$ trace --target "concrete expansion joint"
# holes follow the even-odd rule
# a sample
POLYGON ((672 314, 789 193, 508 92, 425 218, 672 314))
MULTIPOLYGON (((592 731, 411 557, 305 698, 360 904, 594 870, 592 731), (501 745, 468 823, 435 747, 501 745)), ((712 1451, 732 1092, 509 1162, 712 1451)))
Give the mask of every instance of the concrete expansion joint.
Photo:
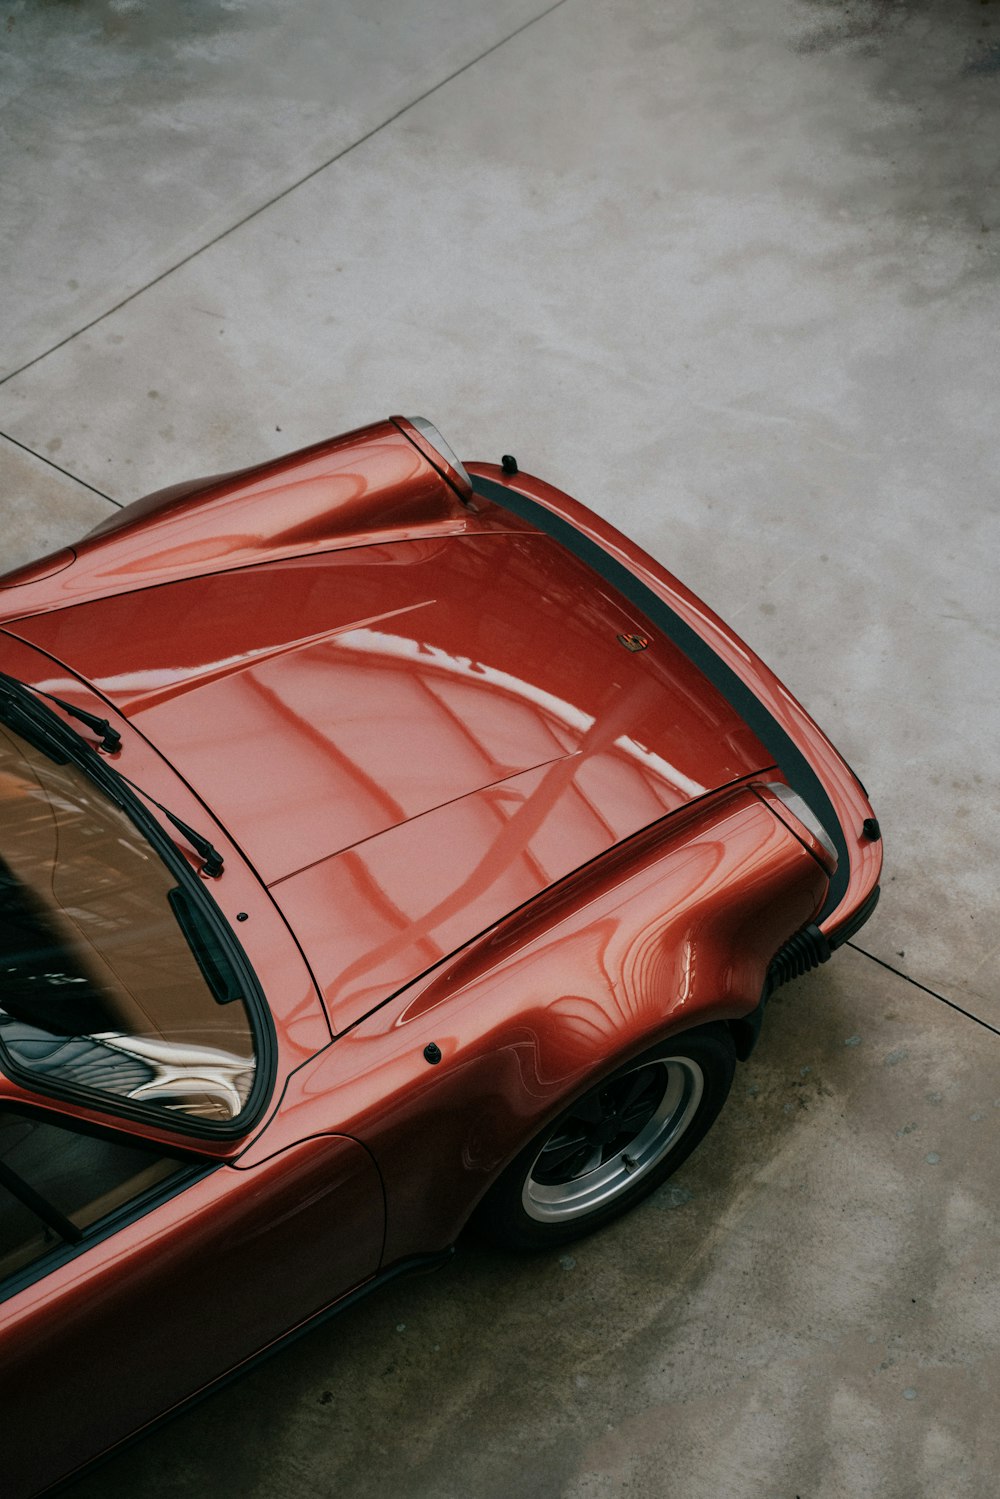
POLYGON ((951 1000, 880 958, 860 947, 856 943, 848 941, 845 945, 941 1003, 994 1034, 1000 1036, 1000 1029, 951 1000))
POLYGON ((15 438, 7 432, 0 431, 0 439, 5 440, 42 462, 111 504, 117 508, 122 508, 123 502, 116 500, 77 475, 66 469, 28 445, 15 438))
POLYGON ((457 78, 565 4, 568 0, 555 0, 552 4, 431 86, 330 157, 317 165, 167 268, 74 331, 0 378, 1 387, 105 320, 239 229, 259 216, 382 131, 457 78))

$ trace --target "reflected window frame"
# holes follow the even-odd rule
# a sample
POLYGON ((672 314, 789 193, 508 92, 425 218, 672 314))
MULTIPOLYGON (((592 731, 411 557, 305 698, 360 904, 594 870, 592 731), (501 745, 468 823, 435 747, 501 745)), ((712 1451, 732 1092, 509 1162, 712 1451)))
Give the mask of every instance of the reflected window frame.
MULTIPOLYGON (((166 1133, 212 1141, 246 1137, 260 1122, 271 1098, 277 1071, 277 1043, 273 1019, 255 971, 241 944, 201 879, 135 790, 104 762, 94 747, 41 702, 34 702, 32 707, 58 737, 58 748, 87 781, 130 821, 209 925, 241 985, 255 1058, 253 1081, 242 1110, 229 1121, 213 1121, 61 1079, 54 1075, 44 1076, 20 1065, 0 1040, 0 1071, 28 1095, 86 1106, 97 1114, 143 1123, 166 1133)), ((14 724, 4 726, 17 737, 32 743, 14 724)))

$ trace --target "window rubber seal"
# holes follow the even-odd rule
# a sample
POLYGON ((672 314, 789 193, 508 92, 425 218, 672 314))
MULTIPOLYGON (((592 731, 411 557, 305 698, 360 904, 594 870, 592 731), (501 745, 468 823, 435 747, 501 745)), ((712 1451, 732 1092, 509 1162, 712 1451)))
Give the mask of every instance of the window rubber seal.
POLYGON ((146 839, 189 898, 193 900, 211 928, 242 990, 254 1044, 254 1078, 245 1106, 234 1120, 215 1123, 173 1113, 95 1089, 48 1079, 44 1088, 39 1087, 38 1074, 19 1066, 0 1042, 0 1069, 35 1098, 82 1104, 111 1119, 147 1125, 173 1135, 199 1139, 206 1143, 239 1140, 250 1134, 263 1118, 272 1093, 277 1072, 277 1044, 273 1020, 258 978, 241 944, 196 875, 169 836, 130 786, 112 768, 104 765, 97 751, 41 702, 37 707, 47 726, 59 730, 59 748, 128 818, 146 839))

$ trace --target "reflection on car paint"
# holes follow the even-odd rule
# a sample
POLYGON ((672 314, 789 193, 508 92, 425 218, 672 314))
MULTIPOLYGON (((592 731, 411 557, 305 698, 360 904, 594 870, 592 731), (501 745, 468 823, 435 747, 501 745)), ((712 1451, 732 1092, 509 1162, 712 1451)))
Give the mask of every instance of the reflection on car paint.
POLYGON ((0 971, 1 979, 0 1044, 17 1068, 60 1088, 86 1088, 198 1118, 224 1122, 236 1119, 249 1099, 256 1061, 250 1024, 243 1000, 220 1005, 173 914, 176 879, 129 819, 74 763, 57 764, 7 725, 0 728, 0 971))
MULTIPOLYGON (((814 948, 809 923, 826 920, 831 933, 870 911, 882 860, 879 843, 857 833, 872 811, 851 770, 766 666, 665 570, 585 508, 528 474, 473 465, 477 494, 461 487, 428 433, 396 419, 230 477, 177 488, 109 518, 62 571, 0 581, 0 666, 18 678, 115 723, 124 774, 147 795, 175 881, 247 959, 235 984, 208 983, 212 1001, 178 1027, 144 1023, 129 1002, 161 961, 156 915, 129 898, 155 860, 132 829, 102 825, 99 891, 63 892, 62 916, 114 950, 115 914, 136 940, 125 985, 68 941, 31 962, 20 944, 0 1026, 10 1067, 0 1075, 0 1199, 7 1214, 0 1401, 5 1417, 4 1481, 29 1494, 56 1480, 387 1275, 442 1254, 526 1155, 535 1160, 558 1127, 618 1076, 691 1055, 718 1110, 738 1047, 752 1039, 777 961, 814 948), (752 786, 789 747, 808 767, 840 826, 843 879, 831 904, 829 872, 752 786), (224 874, 198 882, 196 862, 155 813, 167 806, 224 852, 224 874), (258 1017, 259 1061, 239 1013, 255 972, 271 1014, 258 1017), (74 1207, 61 1163, 71 1157, 91 1182, 74 1207), (779 726, 769 752, 749 724, 779 726), (87 1229, 66 1232, 57 1212, 75 1212, 87 1229), (30 1052, 63 1074, 28 1070, 30 1052)), ((54 824, 80 820, 49 774, 50 798, 24 797, 25 837, 8 882, 24 933, 48 903, 54 824)), ((641 1170, 674 1169, 658 1135, 624 1139, 602 1104, 596 1125, 613 1208, 627 1150, 647 1151, 641 1170)), ((212 968, 212 945, 193 922, 180 990, 212 968)), ((664 1114, 664 1131, 688 1128, 684 1106, 664 1114)), ((0 823, 13 828, 0 765, 0 823)))
POLYGON ((465 795, 578 750, 597 725, 619 724, 601 747, 647 758, 654 801, 668 811, 702 791, 768 765, 770 760, 726 703, 666 641, 655 639, 639 657, 622 651, 615 636, 636 621, 594 583, 593 575, 546 539, 501 532, 455 538, 443 551, 412 541, 321 557, 285 560, 255 571, 226 573, 84 604, 73 611, 72 638, 64 611, 35 617, 19 628, 55 656, 68 655, 155 742, 186 767, 186 778, 225 824, 240 825, 242 845, 268 885, 465 795))

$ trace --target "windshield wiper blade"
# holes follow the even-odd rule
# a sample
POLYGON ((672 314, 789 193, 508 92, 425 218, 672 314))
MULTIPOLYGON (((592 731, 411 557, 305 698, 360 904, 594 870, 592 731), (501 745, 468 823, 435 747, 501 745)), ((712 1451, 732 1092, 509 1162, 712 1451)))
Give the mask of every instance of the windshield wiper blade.
MULTIPOLYGON (((68 749, 58 729, 45 718, 39 718, 32 712, 33 700, 25 693, 19 692, 20 684, 0 673, 0 716, 22 737, 57 764, 64 765, 70 760, 68 749)), ((67 734, 75 737, 69 726, 64 726, 67 734)))
POLYGON ((108 720, 76 706, 29 683, 25 683, 5 673, 0 673, 0 684, 32 693, 44 698, 60 707, 66 714, 85 724, 101 736, 101 748, 108 753, 114 753, 121 749, 121 736, 108 720))
POLYGON ((173 826, 179 830, 204 861, 200 872, 207 877, 215 877, 221 874, 224 868, 223 856, 205 836, 194 829, 169 809, 154 798, 146 791, 115 768, 111 771, 115 778, 123 782, 160 810, 173 826))
POLYGON ((0 671, 0 712, 17 732, 57 763, 64 764, 81 751, 80 764, 94 775, 117 804, 124 805, 115 790, 116 782, 123 782, 158 808, 204 860, 201 873, 207 877, 216 877, 224 871, 223 857, 208 838, 198 832, 107 761, 101 759, 84 739, 35 700, 33 693, 54 702, 104 735, 102 747, 111 752, 120 747, 121 739, 116 730, 106 721, 5 673, 0 671))
POLYGON ((244 998, 243 991, 212 925, 200 908, 182 888, 177 887, 167 892, 167 899, 179 926, 217 1003, 221 1005, 244 998))

